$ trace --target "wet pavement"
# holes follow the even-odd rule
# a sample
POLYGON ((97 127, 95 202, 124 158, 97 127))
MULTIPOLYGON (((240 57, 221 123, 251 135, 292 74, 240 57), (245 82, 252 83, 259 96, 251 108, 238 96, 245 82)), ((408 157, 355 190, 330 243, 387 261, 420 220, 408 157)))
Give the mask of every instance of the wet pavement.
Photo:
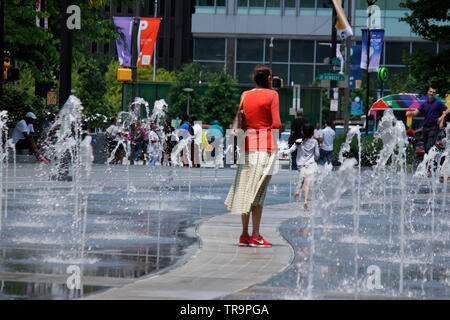
MULTIPOLYGON (((448 205, 450 185, 436 184, 429 179, 407 177, 406 198, 408 206, 402 205, 403 197, 395 175, 384 179, 387 188, 376 192, 364 189, 359 210, 355 211, 355 191, 343 190, 338 202, 332 207, 323 207, 332 200, 331 194, 339 183, 339 175, 335 174, 320 190, 313 190, 309 211, 303 210, 301 201, 293 201, 297 174, 284 169, 274 175, 269 186, 262 219, 261 234, 275 245, 271 248, 241 248, 236 245, 241 231, 240 216, 227 213, 223 202, 234 177, 235 169, 191 168, 168 168, 141 166, 117 166, 95 165, 88 180, 81 181, 82 188, 74 188, 74 183, 49 181, 45 174, 45 164, 21 164, 14 173, 11 167, 3 178, 4 195, 0 225, 0 299, 244 299, 269 299, 273 300, 306 299, 449 299, 450 254, 448 244, 450 225, 448 205), (80 267, 80 289, 68 289, 68 266, 80 267), (401 238, 400 209, 404 210, 404 233, 401 238), (380 284, 374 277, 378 269, 380 284), (359 228, 355 229, 356 216, 359 228)), ((372 178, 368 171, 361 174, 365 187, 372 178)))

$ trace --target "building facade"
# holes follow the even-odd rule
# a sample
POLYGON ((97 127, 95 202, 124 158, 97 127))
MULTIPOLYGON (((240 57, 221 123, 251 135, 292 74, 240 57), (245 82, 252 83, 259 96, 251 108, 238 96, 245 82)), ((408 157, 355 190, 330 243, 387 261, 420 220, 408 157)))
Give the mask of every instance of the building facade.
MULTIPOLYGON (((330 56, 332 5, 330 0, 197 0, 195 4, 195 12, 192 16, 193 60, 205 65, 214 71, 223 70, 232 75, 241 83, 251 83, 249 76, 255 65, 261 63, 268 64, 272 56, 273 73, 283 78, 285 84, 310 85, 318 74, 329 71, 329 65, 324 64, 324 59, 330 56), (270 46, 273 37, 272 54, 270 46)), ((392 75, 405 69, 402 59, 403 52, 414 52, 420 49, 436 53, 443 49, 439 43, 426 41, 413 33, 407 23, 398 21, 407 11, 399 6, 400 0, 379 0, 376 4, 381 8, 380 15, 381 28, 385 29, 385 39, 380 65, 387 67, 392 75)), ((353 44, 361 44, 361 29, 366 28, 367 14, 367 0, 343 0, 343 5, 354 32, 353 44)))

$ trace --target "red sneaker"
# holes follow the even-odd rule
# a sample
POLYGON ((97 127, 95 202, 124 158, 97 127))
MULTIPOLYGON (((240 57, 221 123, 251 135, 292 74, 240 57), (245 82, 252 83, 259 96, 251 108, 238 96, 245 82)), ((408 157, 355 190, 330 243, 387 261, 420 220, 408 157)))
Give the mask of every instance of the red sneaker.
POLYGON ((250 237, 248 236, 241 235, 239 240, 239 244, 237 245, 242 246, 248 246, 250 241, 250 237))
POLYGON ((272 245, 271 243, 267 241, 260 235, 256 238, 252 236, 250 237, 250 241, 249 246, 254 247, 271 247, 272 245))

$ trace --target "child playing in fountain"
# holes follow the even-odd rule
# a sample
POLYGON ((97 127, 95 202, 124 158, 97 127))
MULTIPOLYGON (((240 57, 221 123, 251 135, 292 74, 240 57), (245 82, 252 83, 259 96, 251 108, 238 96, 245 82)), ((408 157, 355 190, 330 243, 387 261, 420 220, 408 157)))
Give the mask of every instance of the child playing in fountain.
POLYGON ((305 188, 305 193, 304 206, 305 210, 308 209, 308 197, 310 189, 310 183, 317 168, 316 162, 319 157, 319 152, 318 141, 314 137, 314 127, 310 124, 305 124, 303 127, 302 132, 304 139, 297 139, 288 151, 284 152, 282 157, 287 157, 287 155, 297 150, 296 162, 299 173, 299 186, 294 196, 297 200, 304 185, 305 188))

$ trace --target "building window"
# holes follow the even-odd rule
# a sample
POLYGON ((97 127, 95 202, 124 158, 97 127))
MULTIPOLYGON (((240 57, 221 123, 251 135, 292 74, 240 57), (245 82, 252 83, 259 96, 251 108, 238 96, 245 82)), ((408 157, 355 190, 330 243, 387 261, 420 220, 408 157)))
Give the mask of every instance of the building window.
POLYGON ((385 45, 386 51, 385 53, 386 57, 385 64, 388 65, 402 65, 404 64, 403 59, 403 54, 405 53, 409 53, 410 51, 410 43, 408 42, 386 42, 386 47, 385 45))
POLYGON ((312 83, 313 79, 314 66, 312 65, 291 65, 290 68, 290 81, 304 86, 310 85, 312 83))
POLYGON ((304 0, 300 1, 300 7, 303 8, 315 8, 315 0, 304 0))
POLYGON ((430 54, 436 54, 437 52, 437 48, 436 43, 430 42, 413 42, 412 45, 412 51, 414 52, 418 52, 422 50, 430 54))
POLYGON ((313 63, 314 61, 314 40, 291 40, 291 61, 294 62, 306 62, 313 63))
POLYGON ((263 62, 264 44, 264 40, 260 39, 237 39, 237 55, 236 60, 241 61, 258 61, 263 62))
POLYGON ((225 61, 225 38, 194 38, 194 60, 204 60, 225 61))
POLYGON ((259 64, 257 63, 236 63, 236 79, 237 79, 239 83, 248 84, 253 82, 252 76, 254 68, 259 64))
POLYGON ((266 0, 266 14, 281 14, 281 4, 280 0, 266 0))
POLYGON ((327 58, 329 58, 331 53, 331 46, 327 45, 325 45, 326 41, 322 42, 317 41, 316 44, 316 62, 319 63, 324 63, 324 59, 327 58))
POLYGON ((262 15, 265 14, 264 1, 265 0, 249 0, 249 13, 252 14, 258 14, 262 15))
POLYGON ((285 0, 285 5, 284 3, 285 9, 285 15, 296 15, 296 0, 285 0))
MULTIPOLYGON (((273 50, 272 62, 288 62, 289 54, 289 40, 280 40, 274 39, 273 42, 273 50)), ((266 41, 266 49, 265 60, 266 62, 270 61, 270 39, 269 39, 267 40, 266 41)))

